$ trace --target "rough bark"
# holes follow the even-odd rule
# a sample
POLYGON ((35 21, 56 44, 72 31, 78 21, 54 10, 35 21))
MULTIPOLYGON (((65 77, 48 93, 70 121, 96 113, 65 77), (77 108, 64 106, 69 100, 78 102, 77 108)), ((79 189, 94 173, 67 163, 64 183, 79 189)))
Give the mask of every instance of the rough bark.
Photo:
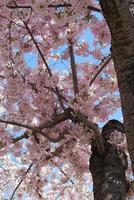
POLYGON ((100 155, 97 151, 97 149, 93 149, 93 152, 90 159, 90 169, 92 176, 93 180, 93 184, 94 200, 125 200, 126 197, 127 187, 128 186, 125 175, 125 171, 127 168, 127 158, 125 154, 125 153, 120 150, 117 150, 116 147, 106 142, 105 145, 106 149, 106 153, 104 155, 100 155))
POLYGON ((131 158, 133 174, 134 174, 134 19, 132 11, 133 4, 133 0, 127 1, 129 0, 100 0, 100 4, 102 8, 104 16, 109 26, 112 38, 111 45, 112 43, 112 54, 115 66, 115 70, 117 75, 119 89, 121 98, 121 102, 126 132, 127 136, 128 150, 131 158))
POLYGON ((103 155, 99 153, 97 146, 95 141, 93 141, 92 146, 92 154, 90 160, 90 169, 92 176, 93 180, 93 184, 94 200, 123 200, 126 198, 126 194, 128 189, 128 184, 126 180, 125 172, 128 166, 127 157, 125 153, 120 149, 116 146, 107 142, 110 140, 111 132, 112 134, 116 130, 125 134, 124 131, 124 127, 122 123, 116 120, 111 120, 105 124, 102 130, 102 134, 101 135, 103 139, 105 148, 105 152, 103 155))

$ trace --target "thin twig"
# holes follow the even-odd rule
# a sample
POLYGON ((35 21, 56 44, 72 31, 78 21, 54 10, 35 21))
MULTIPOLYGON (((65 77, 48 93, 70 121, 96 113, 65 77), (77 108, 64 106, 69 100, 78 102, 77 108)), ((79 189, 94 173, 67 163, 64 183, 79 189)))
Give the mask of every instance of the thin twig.
POLYGON ((55 164, 56 166, 61 172, 65 177, 67 177, 68 180, 74 185, 75 184, 73 180, 64 172, 65 171, 61 169, 57 164, 56 162, 55 164))
POLYGON ((47 69, 50 76, 52 77, 52 73, 43 55, 38 45, 38 44, 35 39, 33 35, 26 22, 24 20, 23 22, 29 34, 33 41, 33 42, 37 49, 39 53, 39 54, 41 57, 47 69))
POLYGON ((65 185, 61 191, 60 191, 55 199, 56 200, 57 200, 63 195, 61 195, 67 187, 67 185, 65 185))
POLYGON ((5 79, 5 76, 1 75, 0 74, 0 78, 5 79))
POLYGON ((102 10, 98 8, 91 6, 87 6, 87 10, 88 8, 89 10, 97 12, 102 13, 102 10))
POLYGON ((5 7, 12 9, 32 9, 32 7, 28 5, 25 6, 21 5, 8 5, 5 7))
POLYGON ((76 139, 72 138, 68 139, 70 140, 65 141, 65 143, 64 143, 60 146, 55 149, 55 151, 51 152, 51 154, 46 157, 47 162, 49 160, 50 160, 56 156, 60 157, 61 154, 64 150, 64 146, 66 146, 66 147, 73 143, 74 142, 76 142, 76 139))
POLYGON ((62 109, 65 111, 65 107, 63 103, 62 98, 59 92, 58 87, 55 87, 55 88, 57 95, 58 99, 62 109))
POLYGON ((28 139, 29 137, 28 132, 26 132, 20 136, 16 138, 13 138, 13 143, 15 143, 23 139, 28 139))
POLYGON ((67 177, 70 182, 74 185, 75 184, 71 178, 61 169, 58 167, 60 170, 64 175, 65 176, 67 177))
POLYGON ((10 199, 11 200, 12 200, 17 190, 23 181, 25 177, 30 170, 33 165, 33 164, 32 162, 25 173, 25 175, 20 181, 14 190, 10 199))
MULTIPOLYGON (((63 110, 65 111, 65 109, 64 105, 62 101, 63 100, 67 102, 66 98, 61 95, 57 87, 55 87, 55 89, 49 86, 44 86, 44 88, 45 88, 56 94, 58 98, 60 104, 63 110)), ((34 93, 38 93, 38 89, 37 89, 35 84, 33 83, 29 83, 31 82, 27 83, 32 87, 30 88, 36 92, 34 93)))
POLYGON ((8 170, 1 166, 0 167, 0 168, 4 170, 6 172, 10 173, 8 170))
POLYGON ((61 95, 59 91, 58 92, 53 88, 49 86, 44 85, 46 86, 43 87, 49 90, 57 95, 61 96, 59 97, 61 98, 65 101, 68 102, 68 101, 65 97, 61 95))
POLYGON ((90 82, 89 86, 91 86, 98 76, 106 66, 111 60, 112 58, 111 54, 110 56, 108 56, 105 61, 106 62, 102 61, 104 62, 100 68, 95 74, 91 81, 90 82))
POLYGON ((52 4, 48 5, 48 8, 58 8, 71 7, 73 5, 70 3, 65 3, 61 4, 56 4, 58 5, 52 4))

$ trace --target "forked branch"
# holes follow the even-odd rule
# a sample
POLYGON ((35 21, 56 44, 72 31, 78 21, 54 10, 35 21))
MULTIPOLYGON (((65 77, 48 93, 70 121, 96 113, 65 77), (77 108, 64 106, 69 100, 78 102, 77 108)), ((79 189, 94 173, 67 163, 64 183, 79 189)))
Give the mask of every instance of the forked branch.
MULTIPOLYGON (((95 138, 98 151, 100 154, 104 154, 105 153, 105 149, 103 139, 101 136, 99 129, 97 125, 97 124, 94 123, 88 120, 84 114, 83 114, 79 111, 76 112, 76 118, 77 116, 76 121, 78 118, 79 122, 81 122, 88 128, 94 131, 95 135, 95 138)), ((75 119, 73 115, 72 117, 75 119)))
POLYGON ((72 109, 68 108, 65 111, 59 114, 57 114, 53 117, 51 121, 47 121, 47 122, 41 124, 40 126, 36 127, 31 126, 22 124, 17 122, 12 121, 8 121, 0 119, 0 121, 1 123, 10 124, 21 127, 26 128, 30 130, 32 130, 31 134, 28 134, 28 132, 25 133, 21 136, 15 139, 13 139, 13 143, 18 141, 24 138, 27 139, 29 138, 29 135, 34 135, 33 133, 38 133, 42 135, 47 138, 50 142, 54 142, 55 143, 60 141, 65 138, 65 134, 69 134, 68 130, 65 129, 63 132, 61 132, 57 138, 53 138, 48 134, 45 132, 42 131, 47 128, 51 128, 60 123, 65 121, 66 120, 70 120, 73 122, 78 123, 82 123, 87 127, 95 132, 96 138, 96 142, 98 150, 102 155, 105 151, 105 150, 102 137, 101 136, 98 128, 97 125, 87 119, 86 116, 79 111, 75 112, 72 109))

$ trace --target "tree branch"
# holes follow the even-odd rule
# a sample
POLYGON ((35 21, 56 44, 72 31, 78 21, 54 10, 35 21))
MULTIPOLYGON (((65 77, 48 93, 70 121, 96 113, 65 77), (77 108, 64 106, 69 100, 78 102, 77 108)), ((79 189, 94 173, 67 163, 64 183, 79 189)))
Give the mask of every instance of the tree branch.
POLYGON ((73 45, 70 41, 69 48, 70 60, 72 73, 73 85, 74 89, 74 93, 75 95, 79 93, 78 84, 77 73, 76 68, 75 57, 74 56, 73 45))
POLYGON ((71 111, 70 108, 68 108, 63 112, 54 116, 52 120, 41 124, 38 128, 40 130, 42 130, 46 128, 50 128, 56 125, 57 124, 58 124, 68 119, 70 119, 70 115, 71 117, 70 112, 71 111))
MULTIPOLYGON (((43 123, 39 126, 38 127, 34 127, 27 125, 22 124, 17 122, 5 120, 0 119, 0 121, 1 123, 10 124, 17 126, 26 128, 33 131, 32 132, 31 134, 34 135, 33 133, 38 133, 42 135, 48 139, 50 141, 55 143, 60 141, 65 138, 65 134, 69 134, 69 133, 66 129, 62 132, 61 132, 57 138, 53 138, 48 135, 48 134, 43 132, 43 129, 50 128, 51 128, 56 125, 64 121, 69 119, 76 123, 80 123, 81 122, 90 129, 91 129, 95 132, 96 136, 96 141, 98 149, 99 152, 101 153, 105 151, 103 143, 102 138, 100 135, 99 129, 98 128, 95 124, 91 122, 79 111, 73 114, 70 112, 73 112, 73 110, 69 108, 68 108, 63 112, 54 116, 51 121, 46 121, 48 122, 43 123)), ((28 139, 29 137, 27 133, 27 132, 21 136, 17 138, 13 139, 13 142, 16 142, 24 138, 28 139)))
POLYGON ((95 135, 96 143, 98 151, 100 154, 104 154, 105 153, 105 149, 103 139, 101 136, 101 134, 98 128, 97 124, 94 123, 88 120, 84 114, 83 114, 79 111, 76 112, 76 117, 72 115, 72 120, 76 120, 77 121, 78 119, 78 122, 82 122, 85 126, 94 131, 95 135))
MULTIPOLYGON (((39 133, 47 138, 50 142, 57 143, 64 139, 66 134, 70 134, 69 133, 67 129, 64 129, 60 134, 59 132, 59 136, 56 138, 51 137, 49 134, 50 133, 44 133, 39 131, 39 133)), ((26 132, 20 136, 16 138, 11 139, 13 140, 13 143, 15 143, 23 139, 28 139, 30 136, 31 135, 35 136, 37 138, 35 138, 37 142, 38 143, 39 143, 39 139, 37 137, 34 133, 36 131, 34 131, 30 134, 27 133, 29 132, 26 132)))
POLYGON ((90 82, 89 86, 91 86, 98 76, 106 66, 111 60, 112 59, 112 56, 110 55, 107 58, 102 61, 103 64, 102 65, 100 68, 96 73, 90 82), (105 61, 105 62, 104 61, 105 61), (103 62, 104 62, 104 63, 103 62))
POLYGON ((35 128, 33 127, 28 125, 22 124, 18 122, 7 120, 0 119, 0 123, 8 124, 17 126, 21 127, 31 130, 33 130, 34 132, 35 128))
POLYGON ((67 182, 68 180, 74 185, 75 184, 73 180, 63 171, 65 170, 63 170, 55 163, 56 166, 61 172, 66 178, 67 176, 67 182))
POLYGON ((58 87, 55 87, 56 93, 59 100, 60 106, 61 104, 61 108, 65 111, 65 107, 62 101, 62 98, 59 92, 58 87))
POLYGON ((24 20, 23 22, 31 38, 39 53, 39 54, 41 57, 47 69, 50 76, 52 77, 52 73, 43 55, 38 45, 38 44, 35 39, 33 35, 26 22, 24 20))
POLYGON ((0 74, 0 78, 5 79, 5 76, 1 75, 0 74))
MULTIPOLYGON (((0 119, 0 123, 9 124, 16 126, 22 127, 33 131, 32 132, 31 134, 34 135, 34 133, 38 133, 42 135, 48 139, 50 141, 55 143, 61 141, 65 136, 65 134, 69 134, 67 132, 67 130, 65 130, 59 134, 60 135, 56 138, 53 138, 48 135, 48 134, 43 132, 42 130, 46 128, 51 128, 56 125, 68 119, 70 119, 70 112, 71 110, 69 108, 67 109, 63 112, 54 116, 51 121, 46 121, 48 122, 43 123, 39 126, 38 127, 34 127, 27 125, 26 125, 13 121, 0 119)), ((29 137, 28 132, 25 133, 19 137, 13 139, 13 143, 14 143, 21 140, 25 138, 26 139, 30 138, 29 137)))
POLYGON ((72 7, 72 4, 70 3, 64 3, 62 4, 56 4, 58 5, 52 4, 48 5, 48 8, 61 8, 68 7, 72 7))
POLYGON ((49 86, 44 86, 44 88, 45 88, 56 94, 58 97, 58 94, 60 98, 67 102, 69 101, 65 98, 65 97, 61 95, 59 91, 57 92, 58 91, 53 88, 49 86))
POLYGON ((28 5, 25 6, 21 5, 6 5, 7 8, 14 9, 32 9, 32 7, 28 5))
POLYGON ((15 143, 23 139, 28 139, 29 137, 28 132, 26 132, 20 136, 16 138, 13 138, 13 143, 15 143))
POLYGON ((49 136, 49 133, 45 135, 48 135, 46 136, 48 140, 54 143, 57 143, 64 139, 66 134, 70 134, 69 133, 67 129, 64 129, 60 134, 59 132, 59 136, 57 138, 53 138, 49 136))
POLYGON ((88 6, 87 9, 89 9, 89 10, 97 12, 102 13, 102 10, 98 8, 92 6, 88 6))
POLYGON ((70 138, 70 139, 65 142, 65 143, 60 146, 56 148, 54 152, 50 152, 52 153, 46 157, 46 160, 50 160, 56 156, 60 157, 60 155, 63 151, 65 145, 68 146, 70 146, 68 145, 75 141, 77 140, 73 138, 70 138))
MULTIPOLYGON (((7 5, 6 7, 10 9, 31 9, 32 11, 32 6, 28 5, 23 6, 25 5, 7 5)), ((49 3, 48 8, 61 8, 68 7, 72 7, 72 4, 70 3, 65 3, 61 4, 56 4, 58 5, 54 4, 50 4, 49 3)), ((89 10, 101 13, 102 11, 102 10, 96 7, 92 6, 88 5, 90 6, 87 6, 87 10, 88 8, 89 10)))
MULTIPOLYGON (((44 84, 44 88, 45 88, 57 95, 60 100, 60 104, 64 104, 62 103, 62 99, 67 102, 67 99, 63 96, 62 96, 58 90, 58 88, 57 87, 53 88, 49 86, 45 86, 44 84)), ((34 83, 29 82, 28 84, 30 85, 32 90, 36 92, 34 93, 38 93, 38 89, 36 88, 36 84, 34 83)), ((63 106, 62 105, 62 107, 63 107, 63 106)), ((63 108, 63 110, 64 110, 64 109, 63 108)))
POLYGON ((20 181, 14 190, 10 199, 11 200, 12 200, 17 190, 23 181, 25 177, 30 170, 33 165, 33 164, 32 162, 25 173, 25 175, 20 181))
MULTIPOLYGON (((10 124, 17 126, 23 127, 28 129, 33 131, 32 132, 31 134, 34 135, 34 133, 38 133, 42 135, 47 138, 50 142, 54 142, 55 143, 60 141, 65 138, 65 134, 69 134, 69 133, 66 129, 62 132, 61 132, 57 138, 53 138, 48 135, 47 133, 43 132, 43 129, 50 128, 51 128, 56 125, 64 121, 69 119, 76 123, 80 123, 81 122, 90 129, 91 129, 95 132, 96 136, 96 142, 98 150, 100 153, 104 153, 105 149, 103 144, 103 140, 100 134, 98 127, 93 123, 88 120, 80 111, 75 112, 74 113, 72 109, 68 108, 63 112, 54 116, 51 121, 46 121, 48 122, 43 123, 39 126, 38 127, 34 127, 27 125, 22 124, 17 122, 5 120, 0 119, 0 121, 1 123, 10 124), (73 113, 73 114, 71 113, 72 111, 73 113)), ((27 132, 21 136, 17 138, 13 139, 13 143, 14 143, 24 138, 28 139, 29 137, 27 132)))

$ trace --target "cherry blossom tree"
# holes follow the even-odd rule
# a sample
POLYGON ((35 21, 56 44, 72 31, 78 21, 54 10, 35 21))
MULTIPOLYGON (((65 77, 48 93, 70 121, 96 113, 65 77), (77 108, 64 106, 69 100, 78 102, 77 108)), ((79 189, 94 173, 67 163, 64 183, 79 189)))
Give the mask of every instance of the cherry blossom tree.
POLYGON ((132 53, 133 52, 134 40, 133 31, 134 15, 133 17, 134 9, 134 1, 132 0, 127 1, 123 0, 125 1, 101 1, 101 5, 103 10, 103 12, 106 18, 111 32, 112 38, 112 56, 115 64, 115 68, 117 75, 119 88, 120 90, 122 107, 127 137, 129 153, 131 158, 132 164, 133 174, 134 172, 134 154, 133 149, 134 143, 133 139, 134 139, 133 135, 134 123, 133 117, 134 97, 134 74, 133 59, 134 57, 132 53))
MULTIPOLYGON (((120 46, 117 48, 120 37, 115 38, 123 31, 114 26, 120 23, 114 19, 122 12, 130 12, 127 1, 121 2, 117 0, 108 1, 103 0, 99 2, 94 0, 73 1, 55 0, 44 1, 42 0, 10 0, 1 0, 0 5, 0 22, 1 26, 0 39, 0 107, 1 111, 0 122, 0 133, 1 175, 2 179, 1 190, 1 198, 8 199, 61 199, 93 199, 92 188, 92 178, 89 169, 89 159, 92 153, 96 151, 101 155, 106 154, 107 149, 107 145, 111 145, 109 149, 114 148, 115 156, 120 145, 114 145, 120 137, 111 136, 111 143, 101 136, 101 130, 99 127, 102 122, 105 124, 108 120, 109 115, 114 114, 117 109, 121 106, 116 76, 117 73, 123 111, 125 122, 125 127, 127 131, 128 145, 133 168, 133 160, 134 158, 132 148, 133 143, 132 136, 133 118, 127 115, 127 108, 131 114, 133 102, 133 95, 130 94, 125 102, 127 90, 122 87, 122 80, 128 80, 126 77, 121 75, 121 67, 126 66, 129 62, 133 63, 131 54, 134 52, 131 47, 133 43, 131 38, 128 43, 123 43, 124 49, 120 46), (25 53, 37 56, 37 66, 33 68, 29 66, 25 59, 25 53), (93 42, 85 36, 85 32, 93 35, 93 42), (124 54, 128 45, 130 45, 130 54, 124 54), (111 42, 111 34, 112 36, 112 55, 110 50, 111 42), (132 104, 128 105, 128 99, 132 98, 132 104), (107 9, 116 8, 108 14, 107 9), (103 16, 103 12, 108 24, 108 26, 103 16), (126 4, 129 10, 125 11, 126 4), (114 70, 114 63, 115 63, 116 74, 114 70)), ((127 23, 130 18, 125 18, 126 15, 119 15, 123 20, 123 27, 128 27, 122 38, 127 38, 127 34, 134 32, 130 27, 131 21, 127 23)), ((126 142, 123 141, 121 146, 123 154, 127 149, 126 142)), ((132 199, 133 192, 129 190, 127 198, 132 199)), ((128 175, 128 179, 130 179, 130 164, 129 162, 128 175)), ((123 173, 128 168, 123 166, 123 173)), ((94 171, 92 171, 92 165, 90 168, 93 176, 94 171)), ((129 76, 131 84, 132 77, 129 76)), ((126 192, 122 199, 126 197, 126 192)))

